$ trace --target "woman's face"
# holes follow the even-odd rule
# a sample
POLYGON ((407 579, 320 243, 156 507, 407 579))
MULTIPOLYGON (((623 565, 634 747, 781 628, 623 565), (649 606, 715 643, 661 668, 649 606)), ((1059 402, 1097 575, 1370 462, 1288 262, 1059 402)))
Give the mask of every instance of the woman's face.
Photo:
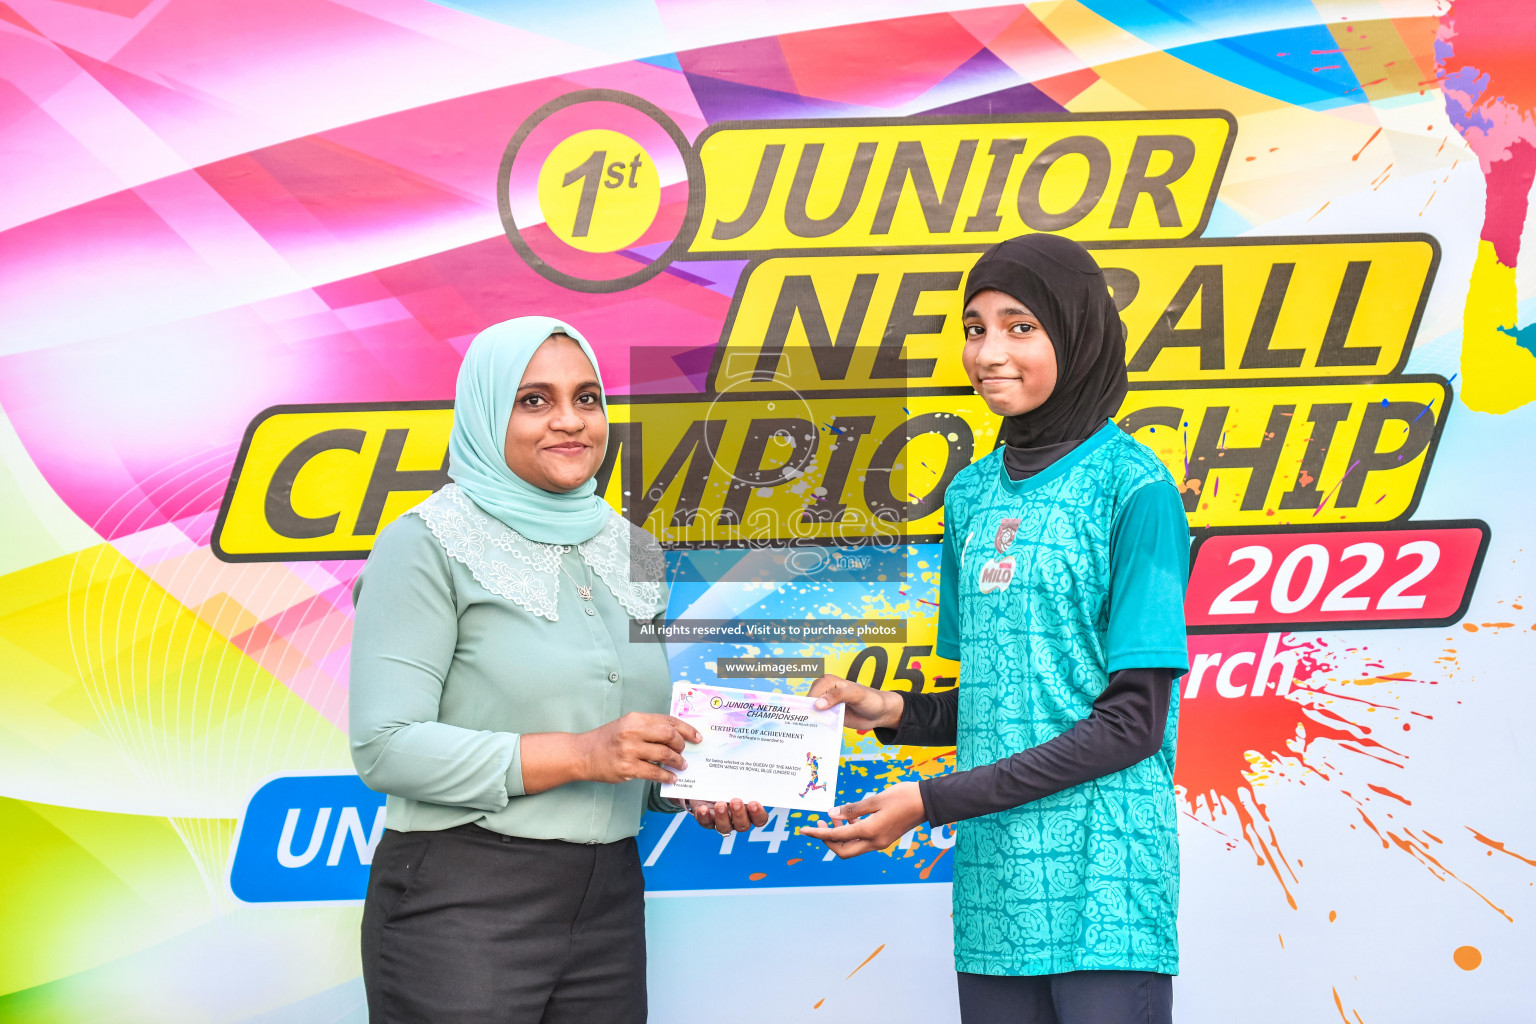
POLYGON ((970 381, 992 412, 1004 416, 1016 416, 1037 408, 1050 396, 1057 382, 1058 367, 1052 342, 1037 317, 1021 302, 999 291, 988 289, 977 293, 966 306, 962 319, 965 335, 962 363, 970 381))
POLYGON ((556 334, 543 342, 527 365, 506 430, 504 452, 507 465, 520 479, 549 492, 565 492, 577 488, 596 475, 604 453, 608 428, 596 372, 581 348, 571 338, 556 334))

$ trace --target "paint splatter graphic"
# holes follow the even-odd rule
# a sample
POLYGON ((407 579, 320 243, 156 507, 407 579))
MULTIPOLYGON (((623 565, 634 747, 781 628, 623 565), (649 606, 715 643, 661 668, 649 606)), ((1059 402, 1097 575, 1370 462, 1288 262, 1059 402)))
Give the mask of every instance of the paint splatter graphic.
MULTIPOLYGON (((1261 864, 1269 867, 1293 909, 1297 904, 1291 888, 1299 880, 1282 849, 1275 830, 1254 787, 1261 779, 1295 777, 1303 785, 1311 777, 1327 781, 1335 770, 1312 747, 1319 739, 1331 739, 1344 748, 1372 756, 1401 757, 1371 737, 1372 728, 1355 722, 1329 707, 1331 693, 1318 685, 1318 676, 1332 669, 1325 642, 1316 640, 1279 652, 1295 665, 1287 694, 1285 684, 1264 687, 1260 693, 1234 696, 1201 679, 1198 663, 1180 705, 1181 746, 1175 779, 1193 818, 1214 825, 1218 818, 1235 814, 1242 836, 1261 864)), ((1252 637, 1204 637, 1191 644, 1229 661, 1253 641, 1252 637)))
MULTIPOLYGON (((1297 909, 1296 887, 1302 879, 1286 853, 1260 794, 1265 786, 1280 782, 1325 786, 1353 804, 1361 828, 1372 833, 1383 849, 1399 851, 1421 864, 1438 880, 1457 882, 1508 922, 1512 915, 1448 866, 1442 838, 1428 828, 1400 820, 1413 799, 1366 775, 1403 769, 1410 758, 1405 746, 1416 723, 1434 718, 1411 707, 1414 688, 1439 684, 1404 672, 1389 672, 1363 648, 1337 648, 1321 637, 1287 637, 1213 636, 1191 638, 1192 671, 1180 707, 1181 744, 1176 780, 1190 818, 1221 833, 1222 819, 1235 817, 1242 840, 1228 838, 1233 847, 1245 842, 1261 866, 1269 868, 1291 909, 1297 909), (1266 685, 1239 683, 1218 671, 1221 662, 1266 646, 1247 663, 1258 661, 1266 685)), ((1536 866, 1534 862, 1469 828, 1478 841, 1536 866)))
POLYGON ((1536 7, 1493 0, 1455 0, 1441 17, 1434 50, 1448 117, 1479 161, 1486 184, 1485 216, 1464 310, 1462 368, 1465 384, 1460 398, 1472 409, 1503 414, 1536 398, 1536 325, 1518 325, 1516 275, 1521 235, 1528 213, 1528 195, 1536 175, 1536 70, 1525 47, 1509 43, 1514 38, 1526 39, 1536 28, 1536 7))

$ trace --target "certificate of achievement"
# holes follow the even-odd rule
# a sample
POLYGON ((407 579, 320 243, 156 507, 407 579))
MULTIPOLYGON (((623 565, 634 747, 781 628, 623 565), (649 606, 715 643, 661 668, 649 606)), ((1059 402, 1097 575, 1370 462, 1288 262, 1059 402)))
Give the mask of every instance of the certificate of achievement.
POLYGON ((676 799, 759 801, 763 806, 828 811, 834 806, 845 708, 840 704, 825 710, 817 710, 811 697, 683 683, 674 683, 671 714, 698 729, 704 739, 683 751, 689 767, 678 774, 676 783, 662 785, 660 795, 676 799))

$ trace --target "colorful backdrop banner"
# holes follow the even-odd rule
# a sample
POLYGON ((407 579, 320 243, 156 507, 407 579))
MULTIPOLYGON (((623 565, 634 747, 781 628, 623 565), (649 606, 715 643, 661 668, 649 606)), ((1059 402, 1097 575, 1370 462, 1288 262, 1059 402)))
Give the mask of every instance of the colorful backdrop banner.
MULTIPOLYGON (((0 1018, 22 1022, 365 1022, 357 927, 384 801, 353 774, 345 737, 353 584, 380 529, 445 483, 454 378, 471 337, 513 315, 552 314, 579 326, 602 360, 613 426, 599 493, 666 548, 673 678, 707 685, 762 659, 793 659, 881 687, 931 693, 963 684, 958 665, 934 655, 945 486, 997 443, 998 421, 966 384, 957 341, 961 281, 988 244, 1029 231, 1058 231, 1095 252, 1126 324, 1130 391, 1115 420, 1160 456, 1181 489, 1193 536, 1177 772, 1183 872, 1178 1013, 1185 1022, 1523 1020, 1535 1013, 1536 825, 1526 669, 1535 659, 1536 281, 1519 260, 1536 166, 1536 8, 1485 0, 1069 0, 970 8, 928 0, 514 2, 500 0, 3 0, 0 13, 0 831, 0 1018)), ((774 808, 766 826, 723 839, 679 815, 647 814, 639 842, 647 880, 652 1020, 956 1020, 948 892, 954 829, 919 826, 889 849, 843 863, 795 831, 813 812, 774 808), (745 982, 739 1006, 700 995, 701 978, 745 982)), ((954 749, 892 747, 846 731, 838 800, 953 769, 954 749)), ((809 678, 792 668, 747 685, 804 693, 809 678)))

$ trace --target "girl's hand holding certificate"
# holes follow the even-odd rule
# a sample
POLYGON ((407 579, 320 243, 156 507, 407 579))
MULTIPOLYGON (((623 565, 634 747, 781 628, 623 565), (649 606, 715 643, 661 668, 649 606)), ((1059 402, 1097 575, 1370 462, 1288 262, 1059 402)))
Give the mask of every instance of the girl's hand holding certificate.
POLYGON ((845 709, 845 727, 862 731, 880 728, 894 729, 898 726, 905 706, 904 701, 897 692, 877 690, 841 677, 825 675, 814 681, 808 695, 816 700, 816 707, 821 710, 841 703, 845 709))
MULTIPOLYGON (((902 783, 852 804, 834 808, 831 813, 833 827, 801 827, 800 834, 823 841, 839 858, 845 859, 890 846, 926 818, 917 782, 902 783)), ((904 701, 896 692, 876 690, 840 677, 827 675, 820 678, 812 685, 810 693, 819 709, 843 704, 847 727, 859 730, 898 727, 905 706, 904 701)))

